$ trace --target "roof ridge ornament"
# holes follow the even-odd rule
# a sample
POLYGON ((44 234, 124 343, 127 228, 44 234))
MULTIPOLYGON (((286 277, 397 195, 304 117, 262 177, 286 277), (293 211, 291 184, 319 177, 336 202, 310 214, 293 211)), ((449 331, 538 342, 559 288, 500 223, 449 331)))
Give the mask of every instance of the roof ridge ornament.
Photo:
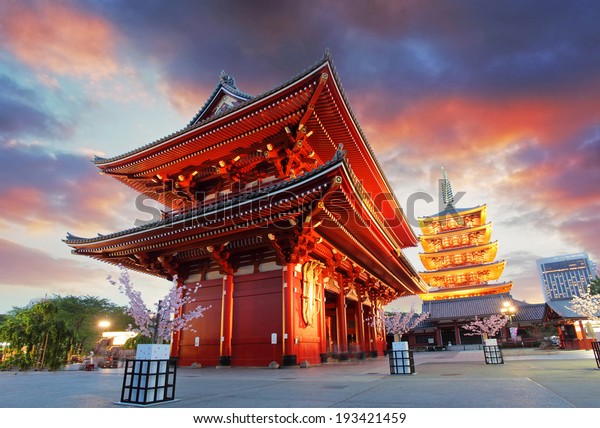
POLYGON ((222 83, 232 87, 237 88, 235 84, 235 79, 231 76, 227 74, 226 74, 224 70, 221 70, 220 75, 220 80, 222 83))

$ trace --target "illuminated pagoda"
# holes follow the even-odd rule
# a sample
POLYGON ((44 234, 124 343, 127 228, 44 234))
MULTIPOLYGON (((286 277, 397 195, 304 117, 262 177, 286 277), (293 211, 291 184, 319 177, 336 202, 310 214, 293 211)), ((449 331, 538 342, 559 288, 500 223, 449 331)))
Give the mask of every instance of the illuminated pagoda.
POLYGON ((66 241, 74 253, 171 280, 176 274, 180 285, 201 283, 194 305, 212 306, 193 325, 195 331, 186 330, 173 337, 171 351, 180 364, 263 366, 273 361, 285 365, 382 355, 386 335, 372 322, 377 310, 397 297, 424 293, 427 287, 401 250, 419 243, 350 108, 328 54, 322 60, 293 79, 261 95, 251 96, 238 89, 233 78, 223 73, 215 89, 193 120, 183 129, 140 148, 109 159, 94 159, 102 173, 165 205, 161 219, 131 229, 90 238, 68 235, 66 241))
POLYGON ((411 348, 444 349, 480 349, 482 336, 470 336, 463 326, 475 320, 502 314, 508 316, 508 323, 495 337, 503 347, 518 346, 537 346, 542 339, 539 328, 544 317, 545 304, 533 304, 513 299, 510 293, 512 282, 495 282, 501 277, 506 261, 495 261, 499 243, 491 241, 492 225, 486 219, 487 205, 463 209, 454 207, 455 199, 447 173, 442 169, 440 184, 441 200, 445 206, 442 211, 432 216, 418 218, 422 234, 420 239, 424 252, 418 255, 427 271, 419 273, 429 287, 428 292, 419 295, 423 301, 422 310, 430 316, 409 332, 405 338, 411 348))
POLYGON ((440 183, 440 190, 445 209, 435 215, 419 218, 419 225, 423 234, 420 240, 424 252, 418 255, 427 271, 419 274, 430 287, 427 293, 420 294, 421 299, 425 301, 443 300, 470 297, 501 294, 510 292, 513 283, 489 283, 499 279, 505 267, 505 261, 495 261, 498 245, 497 241, 491 242, 492 224, 486 221, 487 206, 483 205, 472 208, 461 209, 454 207, 454 197, 450 182, 443 168, 440 183))

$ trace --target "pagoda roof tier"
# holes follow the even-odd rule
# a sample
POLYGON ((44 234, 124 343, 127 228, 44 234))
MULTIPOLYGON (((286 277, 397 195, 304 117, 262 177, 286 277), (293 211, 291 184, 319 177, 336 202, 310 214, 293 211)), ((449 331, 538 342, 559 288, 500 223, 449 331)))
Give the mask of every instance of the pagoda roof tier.
POLYGON ((432 216, 422 217, 418 218, 419 225, 424 235, 431 235, 459 229, 467 229, 485 224, 487 215, 487 204, 475 207, 462 209, 451 206, 446 208, 445 210, 432 216))
POLYGON ((166 260, 191 251, 200 259, 210 256, 211 249, 219 246, 235 253, 237 242, 253 242, 257 245, 267 245, 292 258, 294 251, 312 251, 309 246, 300 248, 298 243, 311 240, 317 243, 324 241, 334 248, 341 248, 358 266, 402 295, 421 293, 426 290, 426 286, 390 234, 386 223, 376 215, 365 192, 344 156, 344 151, 338 151, 332 160, 317 168, 294 179, 277 183, 250 193, 236 195, 227 200, 197 208, 138 227, 115 233, 91 238, 81 238, 69 235, 65 241, 73 249, 73 253, 89 256, 113 264, 126 264, 132 268, 159 276, 165 275, 160 266, 166 260))
POLYGON ((452 248, 458 246, 467 245, 472 242, 476 243, 476 245, 482 245, 490 242, 492 229, 492 223, 488 223, 475 227, 458 229, 431 235, 424 235, 418 236, 424 251, 429 253, 432 252, 441 251, 447 248, 452 248), (455 245, 454 241, 458 242, 455 245))
POLYGON ((253 98, 239 91, 230 80, 219 84, 203 108, 185 128, 137 149, 111 158, 96 158, 95 162, 104 174, 110 175, 132 188, 170 207, 192 208, 197 204, 203 205, 203 196, 236 186, 242 190, 266 178, 286 180, 318 167, 333 157, 340 144, 344 144, 348 159, 357 177, 363 178, 361 184, 363 191, 371 197, 373 206, 388 223, 388 228, 398 246, 416 246, 417 239, 349 105, 330 57, 326 55, 323 59, 299 75, 279 86, 253 98))
POLYGON ((500 277, 505 267, 506 261, 498 261, 498 262, 469 266, 464 266, 448 268, 434 271, 424 272, 420 272, 421 278, 432 287, 451 288, 460 285, 470 285, 478 283, 483 283, 496 280, 500 277))
POLYGON ((429 301, 453 299, 489 295, 501 294, 510 292, 512 286, 512 282, 502 282, 504 283, 492 284, 480 284, 450 288, 431 289, 426 293, 418 295, 424 301, 429 301))
POLYGON ((458 263, 459 264, 467 265, 489 263, 494 260, 498 249, 498 242, 495 241, 484 245, 475 245, 457 248, 451 248, 432 253, 419 253, 419 256, 424 266, 427 270, 439 270, 458 263), (454 260, 456 256, 460 256, 458 262, 454 260), (439 263, 444 265, 438 268, 439 263))

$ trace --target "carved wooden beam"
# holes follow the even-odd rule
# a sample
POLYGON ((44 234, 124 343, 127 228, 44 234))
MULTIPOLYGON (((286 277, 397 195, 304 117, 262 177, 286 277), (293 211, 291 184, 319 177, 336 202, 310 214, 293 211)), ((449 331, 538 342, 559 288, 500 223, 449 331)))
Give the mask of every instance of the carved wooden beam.
POLYGON ((232 275, 238 270, 239 266, 239 258, 226 249, 227 244, 217 244, 212 246, 207 247, 207 251, 211 254, 214 260, 219 264, 220 268, 220 273, 223 275, 232 275))

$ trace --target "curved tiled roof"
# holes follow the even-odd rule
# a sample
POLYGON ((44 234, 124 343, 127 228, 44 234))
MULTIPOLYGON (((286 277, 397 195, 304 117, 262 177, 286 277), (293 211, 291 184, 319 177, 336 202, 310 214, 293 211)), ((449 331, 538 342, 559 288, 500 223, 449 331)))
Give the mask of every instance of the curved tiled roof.
POLYGON ((562 299, 560 300, 553 300, 546 303, 547 306, 560 317, 566 319, 582 319, 585 317, 569 308, 572 303, 571 299, 562 299))
POLYGON ((514 318, 515 322, 543 322, 546 305, 545 303, 531 304, 522 301, 514 300, 509 293, 502 293, 502 294, 444 300, 423 302, 422 311, 431 313, 427 321, 432 321, 446 319, 467 319, 476 317, 488 317, 488 316, 501 313, 502 304, 507 301, 512 302, 516 308, 516 312, 514 318))
MULTIPOLYGON (((284 88, 295 81, 309 74, 328 61, 331 63, 329 52, 324 57, 317 62, 312 66, 306 69, 297 75, 278 86, 257 96, 253 97, 240 91, 240 93, 250 97, 250 99, 235 106, 223 112, 218 113, 196 123, 195 121, 200 116, 207 104, 203 106, 195 117, 186 127, 138 148, 110 158, 105 158, 95 157, 94 163, 99 164, 103 164, 113 162, 130 156, 156 146, 172 138, 208 123, 233 112, 241 109, 247 105, 267 97, 272 94, 284 88)), ((212 93, 207 102, 209 104, 215 92, 212 93)), ((217 85, 216 92, 221 86, 217 85)))
POLYGON ((464 208, 456 208, 453 206, 446 207, 444 210, 435 214, 422 217, 419 217, 419 220, 426 220, 431 218, 444 217, 448 215, 452 215, 459 214, 463 212, 472 211, 481 208, 485 207, 487 205, 479 205, 474 207, 464 208))
POLYGON ((464 298, 460 298, 448 300, 428 301, 423 303, 423 312, 430 312, 429 320, 474 318, 475 316, 484 317, 500 313, 500 309, 504 301, 511 301, 512 297, 507 293, 493 295, 464 298))
POLYGON ((148 223, 144 225, 105 235, 101 235, 91 238, 83 238, 67 233, 67 237, 62 241, 68 244, 76 244, 98 242, 109 239, 159 227, 173 222, 173 220, 182 220, 191 219, 213 211, 217 211, 228 206, 234 206, 248 200, 271 194, 283 188, 289 187, 306 180, 333 166, 343 163, 345 154, 343 150, 338 150, 332 159, 314 170, 305 173, 295 178, 281 181, 253 192, 237 195, 235 197, 192 209, 181 214, 177 214, 171 217, 148 223))
POLYGON ((542 322, 544 316, 546 305, 545 303, 534 304, 530 304, 525 302, 514 300, 516 311, 514 319, 517 322, 542 322))

